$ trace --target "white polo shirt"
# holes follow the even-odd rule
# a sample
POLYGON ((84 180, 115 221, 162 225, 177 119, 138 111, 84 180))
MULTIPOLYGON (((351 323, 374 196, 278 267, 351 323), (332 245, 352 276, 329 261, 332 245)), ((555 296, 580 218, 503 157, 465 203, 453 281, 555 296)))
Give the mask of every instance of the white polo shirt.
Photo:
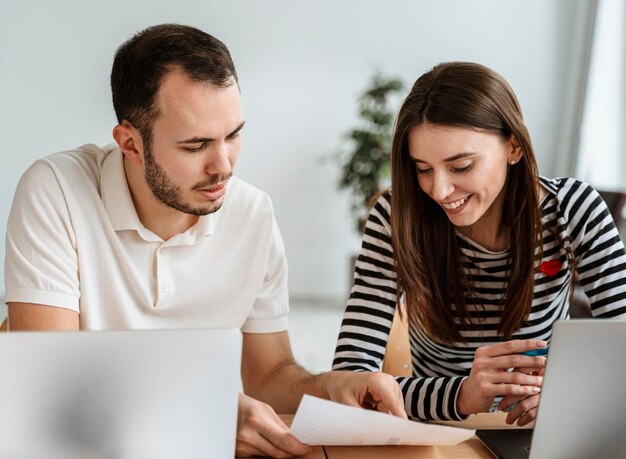
POLYGON ((238 327, 244 332, 261 333, 287 330, 288 307, 287 267, 282 240, 274 218, 270 198, 264 193, 234 177, 229 182, 222 208, 213 214, 202 216, 194 226, 166 241, 145 228, 139 220, 131 198, 123 167, 123 155, 114 144, 103 148, 88 144, 75 150, 55 154, 34 163, 19 181, 7 227, 5 271, 5 302, 35 303, 65 308, 80 312, 80 329, 142 329, 210 327, 238 327))

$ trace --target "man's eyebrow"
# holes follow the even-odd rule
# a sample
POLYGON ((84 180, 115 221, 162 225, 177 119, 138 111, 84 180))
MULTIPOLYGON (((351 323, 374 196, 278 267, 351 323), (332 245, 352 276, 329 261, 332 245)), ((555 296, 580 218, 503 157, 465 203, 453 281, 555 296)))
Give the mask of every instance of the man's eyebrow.
MULTIPOLYGON (((207 143, 213 141, 214 139, 206 137, 193 137, 188 139, 187 139, 176 142, 178 144, 186 144, 207 143)), ((227 135, 227 138, 233 136, 239 132, 245 125, 245 121, 243 121, 237 128, 227 135)))
MULTIPOLYGON (((465 153, 460 153, 449 157, 444 160, 444 162, 452 162, 456 161, 460 159, 464 159, 470 157, 472 157, 478 154, 477 152, 467 152, 465 153)), ((426 162, 417 158, 415 158, 409 155, 411 160, 416 163, 426 163, 426 162)))
POLYGON ((230 133, 227 137, 231 137, 236 134, 244 127, 245 123, 245 121, 243 121, 237 128, 230 133))

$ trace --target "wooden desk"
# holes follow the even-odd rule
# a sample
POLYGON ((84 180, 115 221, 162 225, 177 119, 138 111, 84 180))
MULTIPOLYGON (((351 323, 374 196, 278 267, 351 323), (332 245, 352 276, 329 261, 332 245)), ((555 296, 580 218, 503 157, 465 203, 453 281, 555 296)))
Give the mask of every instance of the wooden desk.
MULTIPOLYGON (((484 445, 478 437, 474 436, 467 441, 454 446, 333 446, 315 447, 313 453, 304 457, 304 459, 416 459, 428 458, 443 459, 469 459, 478 458, 493 459, 494 457, 484 445)), ((482 413, 482 414, 470 416, 467 420, 462 422, 452 421, 438 422, 439 424, 476 429, 501 429, 506 428, 519 429, 519 427, 505 425, 506 413, 482 413)), ((282 420, 289 425, 293 419, 293 415, 281 415, 282 420)), ((532 428, 532 426, 523 428, 532 428)))

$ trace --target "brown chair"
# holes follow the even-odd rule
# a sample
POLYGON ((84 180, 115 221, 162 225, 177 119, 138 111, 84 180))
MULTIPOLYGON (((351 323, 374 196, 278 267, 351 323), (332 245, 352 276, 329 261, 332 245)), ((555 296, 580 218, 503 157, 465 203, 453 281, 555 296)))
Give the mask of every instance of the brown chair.
POLYGON ((609 210, 613 218, 618 231, 621 231, 621 227, 623 223, 623 211, 626 204, 626 193, 618 191, 607 191, 597 190, 602 197, 606 203, 609 210))
POLYGON ((412 371, 411 356, 408 329, 408 318, 403 303, 400 307, 404 313, 402 319, 397 308, 396 308, 386 348, 382 371, 395 376, 412 376, 412 371))
POLYGON ((2 323, 2 325, 0 327, 0 332, 2 332, 7 331, 8 323, 8 318, 6 318, 2 323))

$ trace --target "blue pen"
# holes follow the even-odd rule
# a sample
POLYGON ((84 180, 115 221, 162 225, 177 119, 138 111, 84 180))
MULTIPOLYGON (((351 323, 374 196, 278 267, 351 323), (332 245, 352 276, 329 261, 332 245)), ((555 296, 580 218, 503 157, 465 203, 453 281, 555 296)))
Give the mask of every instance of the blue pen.
POLYGON ((539 349, 533 350, 532 350, 521 353, 522 354, 528 356, 547 356, 548 352, 548 347, 547 347, 539 349))

